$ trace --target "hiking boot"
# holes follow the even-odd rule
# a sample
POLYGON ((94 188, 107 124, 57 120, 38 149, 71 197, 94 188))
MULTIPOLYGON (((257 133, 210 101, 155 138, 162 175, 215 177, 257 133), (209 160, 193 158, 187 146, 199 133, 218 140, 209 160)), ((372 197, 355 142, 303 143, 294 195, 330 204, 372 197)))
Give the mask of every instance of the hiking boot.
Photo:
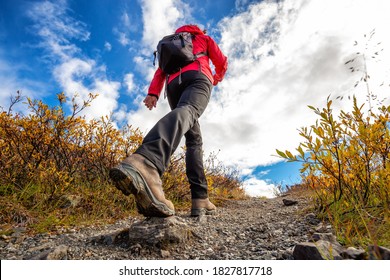
POLYGON ((147 217, 165 217, 174 215, 175 211, 172 202, 166 199, 164 194, 160 177, 156 168, 151 162, 141 155, 137 154, 132 154, 118 165, 110 170, 109 173, 110 178, 114 181, 115 187, 120 190, 123 194, 128 195, 133 194, 135 197, 137 208, 140 213, 147 217))
POLYGON ((191 212, 191 216, 209 215, 213 215, 216 214, 216 206, 212 203, 210 202, 208 198, 204 199, 192 199, 192 205, 191 212))

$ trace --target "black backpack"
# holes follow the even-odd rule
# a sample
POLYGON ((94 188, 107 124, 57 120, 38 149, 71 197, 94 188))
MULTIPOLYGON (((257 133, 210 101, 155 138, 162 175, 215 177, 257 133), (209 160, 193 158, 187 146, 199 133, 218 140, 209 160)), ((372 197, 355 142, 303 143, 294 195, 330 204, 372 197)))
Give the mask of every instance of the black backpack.
POLYGON ((188 32, 181 32, 177 33, 163 37, 159 42, 157 46, 157 51, 154 52, 154 60, 153 65, 155 65, 155 61, 157 56, 159 66, 164 73, 168 74, 172 74, 177 72, 181 70, 181 68, 193 62, 198 58, 202 56, 207 55, 207 52, 202 52, 195 54, 193 52, 193 48, 192 39, 196 36, 188 32))

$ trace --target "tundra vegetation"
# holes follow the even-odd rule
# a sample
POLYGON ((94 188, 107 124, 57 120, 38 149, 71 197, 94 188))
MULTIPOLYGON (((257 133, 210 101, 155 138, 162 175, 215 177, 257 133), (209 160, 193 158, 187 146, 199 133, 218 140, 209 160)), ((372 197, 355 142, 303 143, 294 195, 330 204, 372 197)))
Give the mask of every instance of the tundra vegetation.
MULTIPOLYGON (((66 100, 64 92, 57 95, 58 105, 50 106, 39 100, 33 100, 24 97, 18 92, 12 99, 8 109, 1 108, 0 115, 0 231, 5 234, 17 225, 22 225, 34 232, 54 231, 59 227, 106 223, 132 215, 136 215, 134 200, 132 196, 127 197, 115 189, 108 177, 108 170, 134 151, 144 139, 139 129, 126 124, 119 129, 108 115, 98 119, 88 120, 80 113, 96 99, 97 94, 90 94, 88 98, 80 104, 76 95, 72 100, 66 100), (13 109, 24 103, 26 109, 21 113, 13 109), (71 111, 67 113, 65 104, 70 105, 71 111)), ((223 165, 214 153, 205 160, 205 166, 211 199, 218 204, 228 199, 245 198, 238 172, 223 165)), ((169 167, 162 179, 167 197, 173 201, 178 209, 189 209, 190 196, 189 187, 185 172, 185 146, 181 151, 173 156, 169 167)))
MULTIPOLYGON (((382 50, 380 42, 373 44, 374 29, 370 34, 365 35, 366 43, 361 45, 355 42, 355 46, 360 48, 351 59, 345 62, 351 72, 360 74, 353 88, 361 84, 364 88, 366 103, 359 104, 355 95, 341 96, 336 97, 339 103, 345 96, 352 105, 350 110, 342 110, 336 115, 334 111, 334 100, 328 97, 324 108, 316 108, 312 106, 307 106, 319 117, 313 126, 299 128, 299 134, 303 139, 294 152, 277 150, 278 155, 288 161, 302 162, 302 186, 312 191, 315 195, 315 206, 324 218, 328 219, 332 224, 340 241, 347 245, 359 245, 364 246, 370 244, 390 246, 390 222, 389 218, 390 196, 390 133, 389 129, 390 119, 390 106, 386 105, 386 99, 380 100, 376 94, 371 90, 370 76, 367 67, 368 59, 376 60, 382 50)), ((383 88, 387 86, 383 81, 379 86, 383 88)))

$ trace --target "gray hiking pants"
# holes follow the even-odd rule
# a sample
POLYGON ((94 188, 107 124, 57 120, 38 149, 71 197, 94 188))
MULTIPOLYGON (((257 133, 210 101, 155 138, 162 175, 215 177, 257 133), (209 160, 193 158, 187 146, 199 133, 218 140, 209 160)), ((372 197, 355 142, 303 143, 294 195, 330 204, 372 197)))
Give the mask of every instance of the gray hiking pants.
POLYGON ((188 71, 181 74, 182 81, 179 85, 179 76, 171 81, 168 86, 168 101, 172 111, 159 120, 156 124, 145 137, 142 144, 135 153, 141 154, 153 163, 161 176, 169 164, 171 155, 175 152, 183 136, 185 136, 186 150, 186 172, 191 188, 191 194, 192 198, 207 198, 207 183, 204 171, 203 163, 202 138, 198 119, 204 111, 209 101, 212 88, 212 84, 206 76, 198 71, 188 71))

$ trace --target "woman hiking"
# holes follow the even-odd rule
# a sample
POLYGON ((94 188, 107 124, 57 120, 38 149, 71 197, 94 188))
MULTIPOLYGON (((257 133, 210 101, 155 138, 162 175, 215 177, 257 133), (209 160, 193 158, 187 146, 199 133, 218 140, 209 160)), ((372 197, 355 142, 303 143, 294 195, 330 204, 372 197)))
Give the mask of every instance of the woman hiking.
POLYGON ((125 159, 117 166, 111 169, 109 174, 116 187, 126 195, 134 194, 138 211, 146 217, 154 216, 165 217, 174 215, 175 211, 173 203, 165 198, 162 185, 161 177, 170 162, 170 158, 177 148, 183 136, 185 137, 186 151, 186 173, 190 186, 192 202, 191 215, 196 216, 203 214, 212 214, 216 212, 216 206, 208 200, 208 187, 203 165, 202 136, 198 120, 208 104, 213 86, 221 82, 227 69, 227 59, 213 39, 209 36, 196 25, 184 25, 176 30, 175 34, 190 33, 192 38, 193 54, 202 54, 193 61, 176 72, 168 75, 159 67, 156 71, 149 87, 147 95, 143 102, 148 109, 152 110, 156 106, 165 82, 167 96, 171 111, 156 123, 155 125, 145 137, 141 146, 131 155, 125 159), (213 74, 209 64, 210 59, 214 66, 216 72, 213 74))

